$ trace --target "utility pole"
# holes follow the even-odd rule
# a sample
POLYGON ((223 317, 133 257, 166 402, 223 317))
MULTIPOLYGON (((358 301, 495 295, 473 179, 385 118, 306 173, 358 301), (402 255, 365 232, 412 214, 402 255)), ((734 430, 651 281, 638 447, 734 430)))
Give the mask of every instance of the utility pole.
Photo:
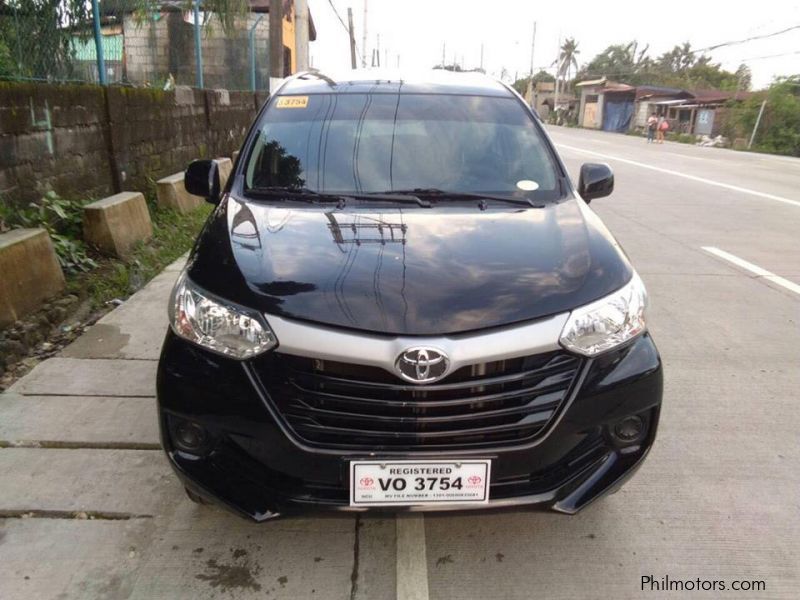
POLYGON ((98 73, 98 80, 101 85, 106 85, 107 83, 106 73, 102 40, 102 35, 100 25, 100 14, 97 0, 92 0, 92 7, 94 31, 94 36, 96 51, 96 58, 98 73))
POLYGON ((256 52, 255 35, 257 28, 264 16, 262 12, 256 19, 254 23, 250 28, 249 33, 250 66, 250 73, 251 91, 256 91, 257 87, 256 66, 256 52))
POLYGON ((447 43, 443 42, 442 49, 442 59, 441 63, 443 67, 446 63, 446 44, 447 43))
POLYGON ((294 4, 295 12, 295 36, 296 58, 296 67, 297 71, 306 71, 309 67, 309 13, 307 4, 307 0, 295 0, 294 4))
POLYGON ((537 24, 534 20, 533 29, 530 65, 530 76, 532 81, 534 73, 534 57, 536 36, 537 24))
POLYGON ((484 72, 484 45, 485 44, 481 43, 480 52, 480 70, 484 72))
POLYGON ((368 0, 364 0, 363 13, 363 19, 362 42, 362 67, 367 67, 367 44, 368 22, 368 0))
POLYGON ((559 92, 559 84, 561 64, 560 63, 560 52, 561 46, 560 41, 561 37, 559 33, 557 51, 557 57, 555 62, 556 66, 556 77, 555 81, 554 102, 553 109, 557 124, 557 111, 559 92))
POLYGON ((380 34, 377 34, 376 53, 376 59, 377 60, 373 61, 373 66, 381 67, 380 60, 381 53, 380 46, 380 34))
POLYGON ((284 71, 283 30, 283 4, 282 0, 270 0, 269 13, 269 45, 270 77, 284 78, 284 71))
POLYGON ((350 43, 351 69, 357 69, 357 63, 355 41, 355 34, 353 22, 353 15, 352 8, 348 6, 348 24, 350 43))
POLYGON ((755 138, 766 104, 766 100, 764 100, 761 105, 751 136, 748 145, 748 150, 751 148, 755 138))
POLYGON ((194 0, 193 5, 194 35, 195 56, 196 68, 196 84, 198 88, 203 89, 204 87, 204 80, 201 42, 200 29, 200 19, 199 10, 200 0, 194 0))

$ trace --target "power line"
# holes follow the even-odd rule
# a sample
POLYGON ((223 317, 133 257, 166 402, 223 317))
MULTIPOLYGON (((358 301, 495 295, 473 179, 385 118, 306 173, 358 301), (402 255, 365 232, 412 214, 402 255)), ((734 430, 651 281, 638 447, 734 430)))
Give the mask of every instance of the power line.
MULTIPOLYGON (((344 21, 339 13, 332 0, 328 0, 329 3, 335 15, 344 29, 347 33, 349 38, 350 31, 348 25, 344 21)), ((357 55, 362 55, 358 48, 357 44, 354 43, 356 50, 357 55)))
POLYGON ((339 14, 332 0, 328 0, 329 3, 334 13, 344 29, 349 33, 349 30, 347 25, 339 14))
POLYGON ((783 34, 796 29, 800 29, 800 24, 794 25, 779 31, 763 35, 753 36, 739 40, 724 42, 696 50, 692 50, 693 53, 705 52, 723 47, 740 44, 756 40, 768 38, 783 34))
POLYGON ((766 59, 799 54, 800 54, 800 51, 792 51, 794 52, 789 52, 776 54, 753 57, 742 59, 740 59, 740 62, 746 62, 756 60, 766 59))

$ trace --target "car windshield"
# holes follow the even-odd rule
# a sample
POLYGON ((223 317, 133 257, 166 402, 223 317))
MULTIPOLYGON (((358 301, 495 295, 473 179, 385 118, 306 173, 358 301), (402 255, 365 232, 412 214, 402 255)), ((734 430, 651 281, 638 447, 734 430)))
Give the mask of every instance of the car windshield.
POLYGON ((534 121, 515 98, 437 94, 349 93, 278 97, 259 123, 260 130, 246 166, 246 190, 275 187, 303 188, 322 193, 376 193, 419 189, 492 194, 549 200, 560 197, 559 172, 534 121))

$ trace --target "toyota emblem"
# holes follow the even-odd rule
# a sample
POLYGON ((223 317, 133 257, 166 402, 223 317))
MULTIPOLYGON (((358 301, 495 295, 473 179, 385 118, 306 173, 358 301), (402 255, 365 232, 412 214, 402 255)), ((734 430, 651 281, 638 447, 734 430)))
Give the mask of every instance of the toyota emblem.
POLYGON ((449 359, 443 351, 429 347, 413 347, 404 351, 397 359, 396 366, 397 371, 402 378, 410 382, 422 384, 434 382, 442 378, 447 374, 449 367, 449 359))

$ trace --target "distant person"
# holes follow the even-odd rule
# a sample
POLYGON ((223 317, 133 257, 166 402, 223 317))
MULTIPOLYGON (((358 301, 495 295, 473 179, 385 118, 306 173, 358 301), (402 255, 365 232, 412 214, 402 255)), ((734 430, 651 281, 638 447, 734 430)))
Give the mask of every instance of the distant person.
POLYGON ((654 111, 647 120, 646 126, 647 128, 647 142, 652 143, 655 135, 658 124, 658 117, 654 111))
POLYGON ((657 128, 657 143, 663 144, 665 137, 665 133, 669 130, 670 126, 668 120, 662 116, 658 123, 657 128))

